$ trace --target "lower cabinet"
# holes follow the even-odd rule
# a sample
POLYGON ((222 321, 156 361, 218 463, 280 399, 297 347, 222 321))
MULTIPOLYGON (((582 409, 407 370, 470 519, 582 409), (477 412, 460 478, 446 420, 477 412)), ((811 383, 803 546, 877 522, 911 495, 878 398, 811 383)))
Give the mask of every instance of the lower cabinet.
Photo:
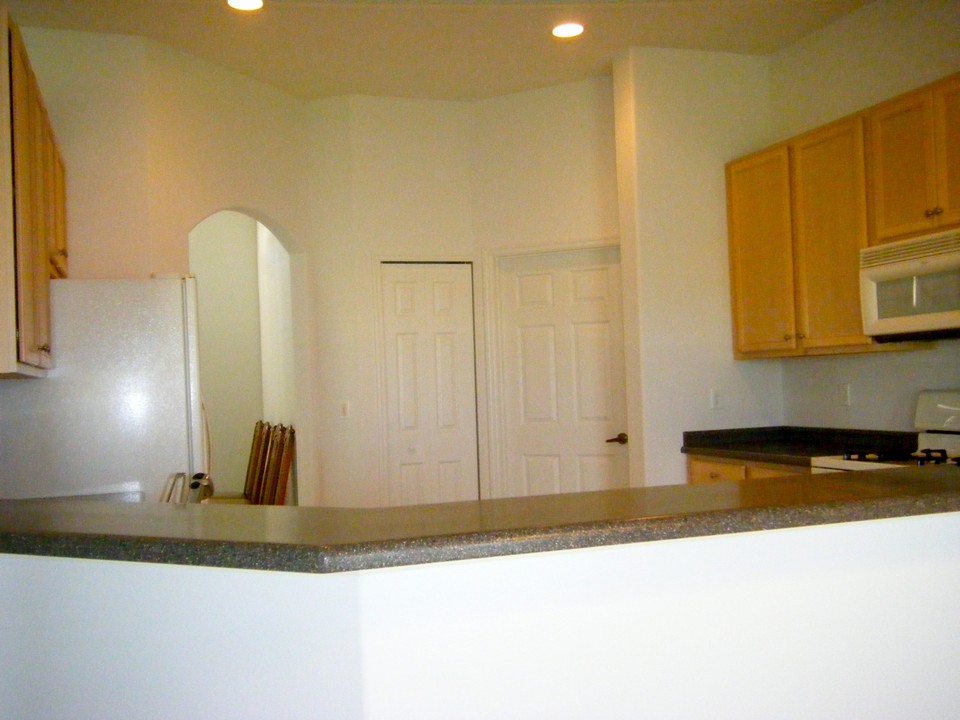
POLYGON ((782 477, 797 477, 810 474, 809 468, 792 465, 746 461, 693 455, 687 455, 687 476, 689 484, 694 484, 730 480, 764 479, 782 477))

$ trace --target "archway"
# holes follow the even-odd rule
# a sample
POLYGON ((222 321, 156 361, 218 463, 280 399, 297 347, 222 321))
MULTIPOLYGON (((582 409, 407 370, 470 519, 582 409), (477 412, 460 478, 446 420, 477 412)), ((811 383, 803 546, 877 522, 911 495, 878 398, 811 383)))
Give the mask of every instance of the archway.
POLYGON ((189 234, 190 272, 197 277, 199 326, 200 383, 206 408, 211 442, 211 471, 218 493, 240 493, 243 489, 253 427, 257 419, 292 424, 295 402, 290 259, 284 247, 269 229, 248 215, 234 211, 220 211, 203 220, 189 234))

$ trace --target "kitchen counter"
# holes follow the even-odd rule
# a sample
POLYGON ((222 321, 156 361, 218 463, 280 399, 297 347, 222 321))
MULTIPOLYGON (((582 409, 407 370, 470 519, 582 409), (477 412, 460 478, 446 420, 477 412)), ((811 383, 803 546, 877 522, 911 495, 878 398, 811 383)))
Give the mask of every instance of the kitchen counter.
POLYGON ((947 512, 960 511, 960 466, 935 466, 764 480, 648 488, 384 509, 351 509, 109 503, 69 500, 10 500, 0 502, 0 553, 317 573, 328 573, 661 540, 947 512))
POLYGON ((882 453, 889 460, 906 460, 917 448, 917 432, 912 432, 799 427, 795 426, 765 427, 683 432, 683 453, 788 465, 809 466, 811 457, 836 456, 855 452, 882 453))

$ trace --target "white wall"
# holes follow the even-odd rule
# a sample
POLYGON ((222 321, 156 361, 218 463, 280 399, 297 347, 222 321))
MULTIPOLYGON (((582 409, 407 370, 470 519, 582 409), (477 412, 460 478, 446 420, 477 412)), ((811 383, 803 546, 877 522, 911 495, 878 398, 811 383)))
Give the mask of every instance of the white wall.
POLYGON ((316 369, 320 390, 312 400, 321 460, 320 481, 311 502, 330 505, 373 505, 379 502, 379 406, 376 321, 377 311, 376 262, 387 259, 424 260, 470 260, 474 259, 471 177, 471 118, 469 104, 363 97, 348 97, 311 103, 310 118, 313 141, 308 148, 310 188, 317 200, 313 203, 316 228, 315 261, 311 277, 317 311, 317 346, 316 369), (341 417, 343 405, 349 406, 349 417, 341 417))
POLYGON ((188 273, 188 234, 201 220, 223 209, 240 210, 270 227, 291 254, 291 273, 297 302, 293 308, 296 357, 298 468, 302 477, 315 477, 319 466, 311 408, 319 380, 312 360, 316 356, 310 248, 312 240, 312 205, 308 200, 304 161, 306 103, 254 81, 153 42, 125 36, 28 28, 23 33, 67 165, 68 227, 72 278, 143 278, 159 272, 188 273))
POLYGON ((635 302, 634 323, 625 328, 628 346, 629 401, 631 437, 642 440, 644 483, 653 485, 685 482, 685 468, 680 449, 683 431, 747 425, 779 424, 783 418, 778 362, 736 363, 732 356, 725 214, 724 162, 748 150, 770 134, 767 63, 763 59, 729 54, 636 48, 616 61, 618 132, 626 303, 635 302), (710 388, 719 392, 720 409, 710 409, 710 388))
MULTIPOLYGON (((609 77, 471 103, 351 97, 305 102, 149 41, 126 37, 26 28, 25 35, 67 162, 72 273, 77 277, 144 277, 156 271, 186 271, 186 234, 200 220, 220 209, 241 209, 270 227, 292 253, 297 387, 298 462, 303 502, 358 505, 376 503, 378 430, 374 265, 379 258, 478 260, 486 249, 564 245, 620 237, 623 224, 628 365, 633 457, 651 484, 683 481, 680 434, 685 430, 777 423, 819 415, 818 425, 840 422, 827 404, 815 402, 821 381, 801 360, 733 363, 731 356, 722 163, 882 95, 891 94, 956 65, 956 3, 923 2, 923 19, 910 12, 916 3, 879 1, 770 60, 686 51, 637 49, 618 62, 616 116, 625 106, 636 120, 618 128, 619 159, 614 144, 614 86, 609 77), (617 173, 629 197, 618 218, 617 173), (709 388, 719 391, 721 409, 709 410, 709 388)), ((902 361, 882 358, 842 358, 837 373, 857 385, 902 361)), ((926 360, 917 361, 896 378, 906 397, 927 379, 926 360)), ((850 422, 880 425, 880 406, 864 405, 850 422)), ((956 345, 939 352, 938 368, 956 363, 956 345)), ((938 382, 957 384, 947 369, 938 382)))
MULTIPOLYGON (((782 139, 846 115, 960 70, 960 3, 955 0, 878 0, 786 49, 771 59, 771 90, 777 139, 782 139)), ((911 430, 917 391, 924 389, 960 388, 960 341, 941 342, 935 351, 783 360, 785 419, 788 424, 899 430, 911 430), (837 402, 837 384, 851 383, 852 404, 848 408, 837 402)))
POLYGON ((548 248, 602 240, 617 240, 619 236, 613 116, 613 95, 611 78, 601 78, 474 102, 475 131, 473 152, 475 232, 478 246, 483 249, 548 248))
POLYGON ((960 70, 960 3, 955 0, 876 0, 792 45, 771 58, 771 92, 775 135, 779 139, 803 132, 960 70))
POLYGON ((155 252, 148 226, 149 204, 149 125, 146 78, 150 72, 149 43, 135 38, 87 33, 70 33, 22 28, 24 37, 66 167, 67 214, 70 276, 85 279, 146 278, 153 272, 187 272, 185 261, 180 267, 154 263, 155 252))
POLYGON ((634 268, 635 308, 625 308, 628 321, 628 367, 639 368, 641 381, 628 377, 632 438, 643 438, 641 461, 647 484, 683 481, 683 466, 677 451, 682 431, 739 426, 782 424, 909 430, 918 389, 960 387, 960 341, 943 342, 933 351, 770 361, 732 361, 723 179, 724 162, 960 69, 960 4, 951 1, 901 2, 883 0, 871 4, 767 60, 705 53, 637 48, 615 64, 620 159, 621 205, 625 264, 634 268), (854 402, 848 409, 837 402, 837 384, 850 383, 854 402), (708 410, 710 387, 720 392, 720 410, 708 410), (634 418, 644 417, 639 429, 634 418))
POLYGON ((603 78, 473 103, 352 97, 310 103, 311 136, 310 179, 318 238, 313 282, 318 310, 317 372, 323 384, 313 406, 319 431, 323 478, 315 502, 332 505, 375 505, 379 498, 377 362, 375 263, 382 259, 474 261, 478 273, 483 250, 524 247, 548 248, 617 237, 611 89, 609 79, 603 78), (350 407, 350 417, 340 416, 345 403, 350 407))
POLYGON ((118 718, 329 718, 339 720, 489 720, 659 718, 679 720, 766 718, 806 720, 953 718, 960 706, 956 669, 960 663, 960 513, 944 514, 605 547, 327 575, 309 575, 8 555, 0 557, 0 707, 18 720, 118 718), (212 597, 231 597, 231 603, 208 602, 212 597))
POLYGON ((274 234, 261 223, 256 223, 257 280, 259 307, 260 349, 262 374, 262 418, 274 424, 292 424, 296 416, 296 400, 293 314, 291 293, 292 281, 289 255, 274 234))
POLYGON ((204 220, 189 233, 189 268, 197 278, 200 366, 200 385, 210 425, 211 455, 210 471, 217 492, 236 493, 243 491, 254 424, 263 416, 260 306, 258 288, 257 221, 243 214, 224 210, 204 220))

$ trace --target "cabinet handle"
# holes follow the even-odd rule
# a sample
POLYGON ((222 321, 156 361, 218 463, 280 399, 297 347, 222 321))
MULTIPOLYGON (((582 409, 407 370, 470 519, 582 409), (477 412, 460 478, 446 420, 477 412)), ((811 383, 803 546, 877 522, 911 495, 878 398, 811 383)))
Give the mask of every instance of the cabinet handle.
POLYGON ((800 340, 802 340, 806 338, 806 335, 802 333, 801 333, 797 335, 797 339, 800 340))
POLYGON ((786 341, 789 341, 793 339, 793 336, 790 334, 784 334, 783 338, 785 342, 786 341))
POLYGON ((709 478, 713 480, 719 479, 720 477, 719 473, 715 472, 711 472, 710 474, 709 472, 709 478))
POLYGON ((933 213, 934 211, 934 215, 938 215, 943 214, 944 210, 943 208, 939 207, 935 207, 933 213))
POLYGON ((40 353, 49 354, 51 353, 51 346, 48 344, 43 344, 36 348, 40 353))
POLYGON ((945 211, 940 207, 935 207, 925 211, 925 217, 930 218, 941 214, 945 211))

